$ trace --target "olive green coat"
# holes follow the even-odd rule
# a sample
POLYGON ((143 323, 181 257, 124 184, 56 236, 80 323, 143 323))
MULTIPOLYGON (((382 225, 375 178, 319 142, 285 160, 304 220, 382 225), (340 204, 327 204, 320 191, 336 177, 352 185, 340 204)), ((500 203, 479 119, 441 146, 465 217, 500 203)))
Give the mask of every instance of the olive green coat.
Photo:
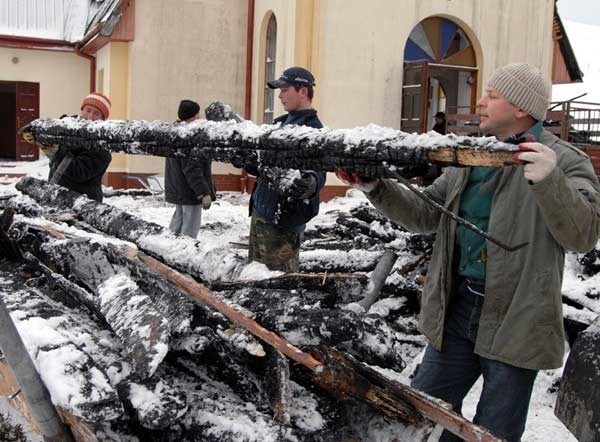
MULTIPOLYGON (((561 292, 565 251, 587 252, 595 246, 600 235, 600 188, 590 160, 584 153, 544 130, 539 141, 557 153, 557 167, 543 180, 531 186, 524 177, 522 166, 506 166, 486 184, 495 187, 487 233, 506 244, 515 245, 527 242, 527 246, 515 252, 509 252, 488 241, 487 246, 488 254, 485 296, 475 348, 476 355, 531 369, 550 369, 562 366, 564 350, 561 292)), ((419 327, 436 349, 441 350, 445 315, 450 301, 455 274, 453 270, 456 223, 393 181, 383 180, 366 197, 387 216, 410 230, 425 233, 437 232, 432 258, 423 291, 419 327)), ((467 183, 470 168, 447 167, 443 175, 423 191, 454 213, 458 213, 461 194, 467 183)))

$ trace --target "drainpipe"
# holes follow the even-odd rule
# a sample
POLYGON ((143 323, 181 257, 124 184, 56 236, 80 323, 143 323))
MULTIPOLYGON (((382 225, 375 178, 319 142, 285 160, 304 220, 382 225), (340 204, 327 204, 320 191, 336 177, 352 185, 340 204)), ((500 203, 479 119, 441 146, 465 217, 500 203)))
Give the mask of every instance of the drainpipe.
MULTIPOLYGON (((253 48, 254 26, 255 4, 255 0, 248 0, 247 33, 247 43, 246 66, 245 93, 245 100, 244 115, 245 119, 251 119, 251 105, 252 83, 253 48)), ((240 188, 242 193, 245 193, 249 191, 248 186, 248 174, 246 170, 242 169, 240 181, 240 188)))
POLYGON ((90 93, 95 92, 96 76, 96 58, 93 56, 85 53, 81 50, 81 46, 79 43, 75 45, 75 53, 80 56, 90 61, 90 93))
POLYGON ((82 41, 75 44, 75 53, 80 56, 90 61, 90 93, 95 92, 96 88, 96 58, 90 54, 84 52, 83 48, 87 45, 93 37, 97 36, 103 27, 105 22, 100 22, 102 23, 97 23, 93 29, 85 35, 82 41))

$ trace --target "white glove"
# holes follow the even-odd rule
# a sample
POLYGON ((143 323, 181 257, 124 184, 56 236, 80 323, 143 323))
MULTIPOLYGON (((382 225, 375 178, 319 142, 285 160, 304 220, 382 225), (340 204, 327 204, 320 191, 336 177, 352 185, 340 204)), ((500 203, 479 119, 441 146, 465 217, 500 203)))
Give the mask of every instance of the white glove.
POLYGON ((534 142, 519 143, 519 149, 524 151, 518 154, 518 159, 525 162, 524 168, 524 177, 532 183, 538 183, 548 176, 553 171, 556 166, 556 155, 555 151, 540 143, 534 142))
POLYGON ((37 143, 41 151, 50 159, 55 155, 58 149, 58 145, 44 145, 40 143, 37 143))

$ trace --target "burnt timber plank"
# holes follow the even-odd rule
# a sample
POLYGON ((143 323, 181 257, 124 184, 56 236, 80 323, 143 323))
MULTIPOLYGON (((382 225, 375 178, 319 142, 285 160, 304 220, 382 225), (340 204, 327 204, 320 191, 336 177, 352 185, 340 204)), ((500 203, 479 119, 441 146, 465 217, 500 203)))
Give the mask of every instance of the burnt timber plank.
POLYGON ((374 125, 352 129, 319 129, 297 126, 259 125, 249 122, 199 120, 185 126, 166 122, 126 121, 120 120, 92 122, 80 119, 66 118, 62 119, 37 119, 25 128, 34 134, 36 140, 44 144, 57 144, 69 149, 86 149, 168 157, 173 156, 291 169, 305 169, 332 171, 340 167, 372 177, 387 177, 386 170, 411 165, 435 162, 446 164, 470 166, 474 165, 500 167, 509 164, 519 164, 511 155, 519 150, 516 146, 501 142, 494 137, 477 137, 431 134, 411 134, 374 125))

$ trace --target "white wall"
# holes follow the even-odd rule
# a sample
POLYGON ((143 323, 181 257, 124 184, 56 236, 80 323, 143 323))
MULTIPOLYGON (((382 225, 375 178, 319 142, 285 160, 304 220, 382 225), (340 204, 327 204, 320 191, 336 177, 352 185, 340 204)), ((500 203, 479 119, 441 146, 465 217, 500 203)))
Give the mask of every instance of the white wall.
MULTIPOLYGON (((199 103, 202 110, 215 100, 223 101, 242 114, 244 109, 245 85, 247 0, 177 0, 144 0, 135 3, 135 38, 130 47, 131 62, 130 119, 173 121, 177 119, 177 107, 181 99, 191 99, 199 103)), ((136 156, 130 163, 129 171, 157 172, 162 174, 164 160, 136 156)))
POLYGON ((0 47, 0 81, 24 81, 40 83, 40 116, 44 117, 57 118, 63 114, 79 114, 81 101, 89 92, 90 62, 72 52, 63 52, 36 50, 6 48, 0 47), (20 60, 16 64, 11 61, 15 56, 20 60))
POLYGON ((214 100, 224 101, 238 111, 243 111, 245 86, 246 40, 246 0, 229 0, 225 2, 213 0, 146 0, 136 2, 135 39, 130 46, 131 62, 131 119, 159 119, 168 121, 177 119, 177 107, 180 100, 185 98, 197 101, 203 109, 214 100))
POLYGON ((334 127, 351 127, 371 122, 397 128, 400 124, 404 46, 413 27, 425 18, 434 15, 445 16, 472 31, 471 38, 479 42, 483 56, 478 61, 483 82, 480 75, 479 90, 495 68, 510 62, 526 61, 540 67, 550 77, 552 61, 552 42, 551 37, 554 0, 548 0, 384 0, 377 1, 377 8, 361 0, 327 0, 322 2, 324 15, 320 38, 321 72, 319 110, 327 124, 334 127))

